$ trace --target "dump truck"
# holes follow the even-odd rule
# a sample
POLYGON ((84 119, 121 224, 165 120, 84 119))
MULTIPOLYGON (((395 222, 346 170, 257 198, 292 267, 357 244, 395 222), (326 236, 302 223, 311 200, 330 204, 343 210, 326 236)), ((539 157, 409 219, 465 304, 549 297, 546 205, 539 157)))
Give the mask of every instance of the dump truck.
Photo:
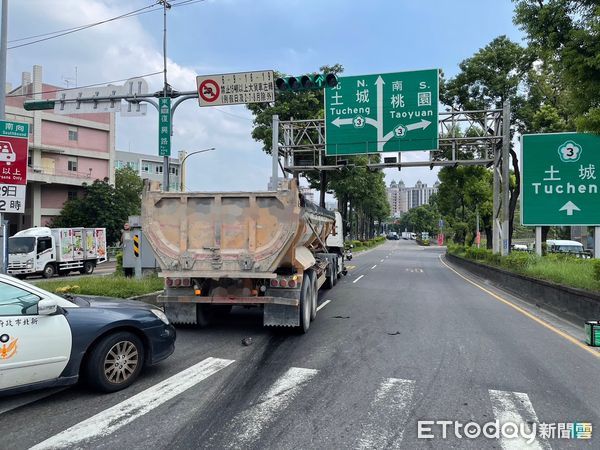
POLYGON ((279 180, 277 190, 260 192, 162 192, 157 182, 145 182, 142 201, 142 226, 160 267, 160 274, 165 280, 165 289, 158 299, 172 323, 207 325, 214 316, 226 314, 236 305, 262 308, 264 326, 293 327, 305 333, 317 314, 317 299, 320 288, 332 288, 346 271, 344 264, 344 241, 341 215, 316 206, 301 195, 294 179, 279 180))
POLYGON ((45 278, 49 278, 56 274, 64 275, 76 270, 82 274, 92 274, 97 264, 107 261, 106 228, 59 228, 35 227, 18 232, 8 240, 8 273, 21 278, 31 275, 42 274, 45 278))

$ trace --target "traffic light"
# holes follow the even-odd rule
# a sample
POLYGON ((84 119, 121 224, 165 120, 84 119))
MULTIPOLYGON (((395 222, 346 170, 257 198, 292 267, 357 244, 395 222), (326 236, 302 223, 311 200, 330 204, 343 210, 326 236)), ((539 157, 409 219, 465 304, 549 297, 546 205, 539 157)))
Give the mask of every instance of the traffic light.
POLYGON ((26 100, 24 103, 24 109, 28 111, 41 110, 45 110, 54 109, 55 104, 55 100, 26 100))
POLYGON ((279 91, 296 91, 319 90, 328 87, 333 87, 337 85, 338 81, 336 75, 332 73, 326 74, 309 74, 298 77, 291 76, 289 77, 280 77, 275 80, 275 85, 279 91))

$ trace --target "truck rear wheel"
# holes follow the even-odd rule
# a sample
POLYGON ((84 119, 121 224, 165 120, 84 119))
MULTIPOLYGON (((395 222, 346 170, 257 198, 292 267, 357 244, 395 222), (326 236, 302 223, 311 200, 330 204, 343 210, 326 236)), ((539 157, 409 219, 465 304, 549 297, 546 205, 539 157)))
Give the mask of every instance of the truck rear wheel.
POLYGON ((329 273, 326 278, 326 288, 329 289, 333 288, 336 278, 334 261, 331 261, 329 271, 329 273))
POLYGON ((315 272, 311 272, 310 274, 312 282, 311 287, 312 287, 311 304, 311 321, 315 319, 316 318, 317 310, 318 296, 317 277, 315 272))
POLYGON ((310 324, 312 308, 313 298, 312 289, 313 283, 310 274, 304 274, 299 304, 299 324, 298 331, 301 333, 305 333, 308 331, 310 324))
POLYGON ((93 262, 91 261, 85 261, 82 269, 80 269, 80 273, 83 274, 92 274, 94 270, 95 266, 93 262))

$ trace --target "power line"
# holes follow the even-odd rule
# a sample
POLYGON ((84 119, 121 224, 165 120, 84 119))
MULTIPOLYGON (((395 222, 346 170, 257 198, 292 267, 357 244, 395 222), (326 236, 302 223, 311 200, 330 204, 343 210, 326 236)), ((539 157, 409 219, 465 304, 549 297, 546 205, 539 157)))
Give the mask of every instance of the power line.
MULTIPOLYGON (((21 38, 9 40, 8 43, 12 43, 31 40, 36 38, 49 36, 56 35, 62 33, 81 30, 101 24, 106 22, 105 21, 101 21, 70 28, 55 31, 21 38)), ((154 11, 147 11, 135 12, 140 10, 136 10, 114 18, 106 20, 116 20, 120 18, 126 18, 148 13, 154 11)), ((156 4, 153 4, 141 9, 142 10, 148 8, 156 6, 156 4)))
MULTIPOLYGON (((158 2, 152 4, 124 14, 100 21, 80 26, 31 36, 17 39, 10 40, 9 42, 31 41, 9 47, 8 50, 18 48, 53 39, 97 26, 117 20, 128 18, 151 12, 159 11, 158 9, 150 10, 160 5, 158 2), (34 38, 36 40, 29 41, 34 38)), ((172 7, 185 6, 205 1, 207 0, 183 0, 178 3, 171 3, 172 7)))
MULTIPOLYGON (((9 50, 26 46, 45 41, 59 37, 96 26, 113 21, 131 16, 132 15, 148 9, 153 8, 157 6, 156 3, 133 11, 101 21, 90 24, 77 27, 61 32, 47 33, 54 35, 45 37, 29 42, 9 47, 8 48, 9 50)), ((24 38, 20 40, 30 39, 32 38, 24 38)))
POLYGON ((126 81, 132 78, 140 78, 152 76, 162 74, 162 70, 156 72, 140 75, 135 77, 131 77, 117 80, 110 81, 91 84, 80 86, 76 88, 60 88, 44 91, 22 94, 11 94, 5 96, 7 97, 22 97, 48 93, 54 93, 58 92, 71 90, 91 87, 100 86, 126 81))

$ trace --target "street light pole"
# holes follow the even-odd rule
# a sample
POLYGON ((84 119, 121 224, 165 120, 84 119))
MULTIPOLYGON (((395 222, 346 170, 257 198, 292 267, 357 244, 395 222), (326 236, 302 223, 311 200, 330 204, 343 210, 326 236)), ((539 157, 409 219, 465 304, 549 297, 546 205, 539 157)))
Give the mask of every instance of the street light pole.
MULTIPOLYGON (((171 9, 171 4, 166 0, 159 0, 158 3, 163 5, 163 72, 164 78, 163 93, 163 97, 167 97, 169 94, 169 86, 167 80, 167 13, 167 9, 171 9)), ((169 191, 169 156, 165 154, 163 162, 163 191, 169 191)), ((169 127, 170 125, 172 128, 172 121, 171 119, 169 127)), ((171 130, 169 130, 169 134, 171 134, 171 130)))
POLYGON ((180 167, 181 171, 180 176, 180 192, 184 192, 184 181, 183 177, 184 169, 184 163, 187 159, 190 156, 201 153, 215 150, 216 148, 214 147, 196 151, 188 153, 180 162, 180 167))

